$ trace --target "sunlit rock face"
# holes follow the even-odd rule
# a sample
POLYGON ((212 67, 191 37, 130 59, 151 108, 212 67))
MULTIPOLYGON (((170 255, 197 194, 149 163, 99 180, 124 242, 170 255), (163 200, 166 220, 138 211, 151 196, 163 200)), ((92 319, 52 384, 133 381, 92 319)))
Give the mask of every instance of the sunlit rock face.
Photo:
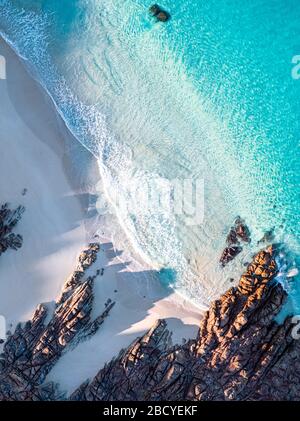
POLYGON ((298 359, 299 343, 291 338, 291 330, 293 326, 290 319, 286 319, 282 326, 273 321, 285 301, 286 295, 281 285, 273 281, 277 271, 275 259, 275 250, 270 246, 266 251, 262 251, 257 254, 241 278, 237 287, 233 287, 212 304, 200 325, 198 337, 181 346, 169 347, 169 334, 164 320, 159 320, 148 333, 137 340, 115 360, 102 369, 90 383, 86 382, 70 397, 75 400, 235 400, 300 399, 300 364, 298 359))
POLYGON ((64 399, 64 394, 59 391, 57 385, 44 382, 47 375, 62 355, 79 343, 88 339, 97 332, 114 305, 112 301, 108 302, 103 313, 92 321, 91 314, 94 299, 93 290, 94 281, 97 274, 93 276, 86 277, 85 272, 96 260, 100 245, 93 242, 80 256, 77 268, 65 285, 61 296, 55 304, 54 311, 42 304, 37 308, 32 318, 24 324, 18 324, 13 334, 8 336, 2 356, 0 370, 0 400, 49 400, 64 399))
POLYGON ((173 346, 165 320, 159 320, 145 335, 141 337, 98 372, 94 379, 86 381, 67 398, 57 385, 44 382, 47 375, 62 355, 80 342, 88 339, 98 330, 115 303, 110 303, 98 318, 91 320, 91 312, 93 304, 93 276, 85 278, 85 271, 96 261, 99 245, 91 244, 87 250, 81 254, 77 268, 66 284, 52 314, 46 306, 40 304, 31 320, 17 327, 5 344, 1 360, 0 383, 0 400, 59 400, 63 399, 80 400, 298 400, 300 396, 300 382, 299 341, 293 339, 291 333, 294 326, 288 317, 281 326, 274 320, 286 298, 284 288, 274 280, 278 271, 275 259, 276 249, 271 246, 256 255, 241 278, 238 285, 230 289, 211 305, 200 324, 198 335, 184 344, 173 346))

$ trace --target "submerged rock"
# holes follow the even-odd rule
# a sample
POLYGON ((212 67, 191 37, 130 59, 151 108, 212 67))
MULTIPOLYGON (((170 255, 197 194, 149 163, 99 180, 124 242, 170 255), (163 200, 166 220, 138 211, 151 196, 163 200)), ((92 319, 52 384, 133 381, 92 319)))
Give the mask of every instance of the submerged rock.
POLYGON ((166 11, 156 4, 150 6, 149 11, 158 21, 164 22, 168 21, 171 17, 171 15, 166 11))

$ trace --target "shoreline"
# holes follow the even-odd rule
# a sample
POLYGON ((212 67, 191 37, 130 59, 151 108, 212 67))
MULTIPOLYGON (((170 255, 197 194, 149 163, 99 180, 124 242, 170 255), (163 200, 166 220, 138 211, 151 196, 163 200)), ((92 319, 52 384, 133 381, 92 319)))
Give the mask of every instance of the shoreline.
POLYGON ((2 106, 0 135, 2 144, 1 165, 1 202, 10 202, 13 206, 21 204, 25 207, 25 212, 17 230, 24 238, 23 248, 17 252, 8 251, 0 268, 1 284, 0 312, 6 317, 8 326, 29 317, 37 304, 42 301, 51 301, 59 292, 63 281, 68 275, 76 260, 78 251, 86 242, 86 235, 83 225, 83 211, 77 198, 76 190, 67 178, 62 164, 63 150, 61 132, 58 128, 56 116, 50 106, 48 99, 23 68, 20 60, 5 42, 0 39, 1 54, 6 57, 7 79, 0 81, 1 99, 2 106))
MULTIPOLYGON (((29 75, 21 60, 6 42, 0 39, 0 47, 7 60, 7 81, 1 81, 1 100, 9 110, 2 118, 1 138, 10 136, 10 142, 5 149, 7 156, 1 166, 3 172, 2 181, 6 173, 11 172, 13 189, 9 186, 1 189, 7 193, 0 199, 15 204, 25 204, 25 213, 16 230, 24 236, 24 246, 17 252, 10 250, 2 258, 0 269, 1 279, 10 279, 10 285, 18 289, 20 306, 17 302, 14 292, 5 282, 1 283, 0 313, 6 316, 9 330, 18 322, 29 319, 39 302, 53 302, 59 295, 66 280, 74 270, 76 259, 92 236, 99 221, 93 213, 89 215, 89 206, 96 169, 96 164, 90 154, 71 134, 42 86, 29 75), (47 230, 56 225, 61 229, 55 232, 51 253, 47 248, 52 235, 47 230), (30 232, 37 224, 40 230, 31 239, 30 232), (20 164, 16 173, 11 170, 14 166, 11 157, 20 164), (65 230, 66 244, 55 247, 64 235, 65 230), (27 275, 19 279, 24 267, 29 267, 27 275), (22 188, 28 189, 25 196, 21 195, 22 188), (43 256, 38 254, 39 248, 44 249, 43 256), (31 191, 35 191, 35 197, 31 197, 31 191), (42 248, 39 242, 39 236, 42 240, 42 248), (6 296, 14 300, 10 303, 6 296), (34 204, 35 212, 31 210, 34 204), (18 311, 13 307, 17 305, 18 311)), ((51 380, 61 383, 65 390, 72 390, 86 378, 92 376, 98 368, 117 355, 120 349, 128 346, 137 335, 145 333, 157 319, 167 318, 170 329, 176 331, 173 337, 174 343, 178 343, 196 333, 203 311, 183 297, 161 285, 156 271, 140 262, 133 262, 131 252, 119 248, 112 233, 101 238, 102 250, 99 264, 106 269, 100 283, 95 284, 96 309, 112 296, 117 295, 116 305, 102 330, 95 337, 64 356, 50 374, 51 380), (86 355, 86 364, 77 364, 82 360, 82 355, 86 355)))
MULTIPOLYGON (((154 266, 147 254, 141 250, 122 223, 117 210, 111 201, 106 187, 103 182, 103 178, 99 164, 95 156, 76 136, 69 127, 68 123, 57 106, 51 94, 41 81, 35 78, 30 72, 25 63, 26 59, 19 55, 14 46, 6 38, 0 31, 0 38, 16 56, 31 80, 35 83, 38 88, 49 102, 50 107, 55 116, 63 137, 64 143, 64 155, 63 157, 65 174, 71 184, 73 183, 79 193, 78 197, 83 209, 86 214, 95 212, 95 204, 91 198, 93 196, 101 197, 101 202, 104 202, 109 209, 113 209, 113 213, 107 223, 105 215, 101 215, 97 223, 102 226, 100 236, 97 229, 96 236, 105 242, 112 240, 111 229, 111 225, 117 225, 122 238, 120 238, 118 234, 116 244, 130 250, 124 261, 129 258, 134 260, 133 270, 140 269, 159 270, 163 267, 154 266), (78 177, 76 165, 79 164, 85 173, 82 177, 78 177), (77 153, 79 158, 75 163, 74 156, 77 153), (106 226, 106 231, 102 230, 103 221, 106 226), (101 186, 100 191, 95 189, 96 185, 101 186), (86 163, 86 166, 82 165, 82 160, 86 163), (86 167, 90 168, 87 174, 86 167), (74 184, 74 176, 77 180, 74 184)), ((209 302, 200 304, 199 302, 193 300, 188 294, 178 290, 174 293, 179 297, 180 301, 186 301, 196 308, 202 313, 209 308, 209 302)), ((94 238, 95 232, 95 218, 89 217, 91 221, 84 220, 85 226, 90 239, 94 238)))

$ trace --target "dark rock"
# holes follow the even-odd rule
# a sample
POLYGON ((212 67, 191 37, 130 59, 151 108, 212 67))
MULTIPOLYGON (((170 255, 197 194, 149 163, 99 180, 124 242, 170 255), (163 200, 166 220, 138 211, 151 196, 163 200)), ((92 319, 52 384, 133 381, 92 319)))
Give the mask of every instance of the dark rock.
POLYGON ((159 12, 156 16, 156 17, 159 21, 164 22, 168 21, 170 19, 170 15, 166 12, 164 11, 159 12))
POLYGON ((156 4, 150 6, 149 11, 158 21, 164 22, 168 21, 171 17, 171 15, 166 11, 156 4))
POLYGON ((223 267, 232 260, 242 251, 242 247, 238 246, 229 246, 231 247, 226 247, 223 252, 220 259, 220 262, 223 267))
POLYGON ((238 238, 245 242, 250 243, 251 240, 250 235, 250 231, 249 229, 243 220, 239 217, 237 217, 235 223, 235 230, 238 238))
POLYGON ((149 11, 153 16, 156 16, 159 12, 160 14, 161 9, 157 4, 153 4, 155 5, 150 6, 149 11))
POLYGON ((17 250, 22 246, 23 240, 22 236, 18 234, 14 234, 12 231, 20 220, 25 209, 23 206, 19 206, 14 210, 9 209, 8 203, 6 203, 0 207, 0 255, 9 249, 17 250))
POLYGON ((239 242, 238 240, 236 231, 234 227, 233 226, 230 230, 230 231, 226 239, 227 244, 229 245, 233 245, 238 243, 239 242))
POLYGON ((230 261, 238 254, 242 251, 242 247, 240 245, 240 241, 248 243, 251 241, 249 229, 243 220, 238 216, 235 220, 234 225, 230 229, 229 233, 226 239, 227 247, 223 250, 222 255, 220 259, 222 266, 224 266, 230 261))

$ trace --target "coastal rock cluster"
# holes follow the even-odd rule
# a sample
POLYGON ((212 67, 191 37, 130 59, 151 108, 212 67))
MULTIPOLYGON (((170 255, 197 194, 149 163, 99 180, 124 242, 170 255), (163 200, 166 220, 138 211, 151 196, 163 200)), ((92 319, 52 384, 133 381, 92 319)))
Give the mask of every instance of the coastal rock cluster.
POLYGON ((55 303, 55 307, 51 314, 50 310, 46 305, 42 304, 37 308, 31 320, 23 324, 19 323, 13 334, 8 336, 0 361, 0 400, 54 400, 63 398, 63 394, 59 392, 57 386, 52 383, 45 384, 45 378, 62 354, 72 347, 94 335, 102 324, 114 305, 111 301, 105 305, 105 310, 95 319, 91 321, 91 313, 94 299, 93 286, 96 276, 90 276, 85 279, 85 272, 96 259, 99 248, 98 244, 93 243, 80 255, 78 267, 66 284, 60 299, 55 303))
POLYGON ((248 243, 251 241, 249 228, 248 228, 243 219, 238 216, 235 220, 234 225, 230 229, 229 233, 226 239, 227 244, 221 255, 220 262, 223 267, 225 266, 239 254, 242 250, 241 242, 248 243))
POLYGON ((23 206, 19 206, 15 209, 11 210, 8 203, 4 203, 0 208, 0 255, 9 249, 17 250, 22 246, 23 240, 22 236, 18 234, 13 233, 12 231, 20 220, 25 209, 23 206))
POLYGON ((300 400, 300 377, 299 342, 292 338, 291 331, 294 325, 288 317, 281 326, 274 320, 285 300, 286 294, 281 285, 274 280, 277 270, 275 258, 276 249, 271 246, 257 254, 241 278, 237 287, 232 287, 221 297, 212 304, 201 323, 197 338, 179 346, 169 347, 169 333, 165 320, 159 320, 153 328, 102 369, 91 382, 86 382, 72 394, 71 399, 76 400, 283 400, 300 400))
MULTIPOLYGON (((179 345, 172 346, 171 336, 165 320, 158 320, 152 328, 102 368, 92 380, 88 379, 67 398, 59 386, 45 381, 47 375, 62 355, 82 341, 89 339, 99 328, 115 304, 109 300, 106 304, 104 312, 92 321, 91 312, 93 304, 93 284, 97 275, 87 276, 97 258, 100 245, 93 242, 79 257, 78 266, 66 283, 60 297, 51 311, 46 305, 40 305, 29 322, 17 326, 14 333, 7 338, 0 362, 0 400, 86 400, 90 401, 107 400, 300 400, 300 343, 293 338, 292 331, 295 326, 289 316, 281 325, 274 320, 286 300, 286 293, 276 278, 278 271, 276 260, 278 251, 277 246, 270 246, 256 254, 237 285, 231 288, 212 304, 201 321, 197 337, 179 345)), ((249 239, 244 227, 238 230, 240 238, 249 239)))

